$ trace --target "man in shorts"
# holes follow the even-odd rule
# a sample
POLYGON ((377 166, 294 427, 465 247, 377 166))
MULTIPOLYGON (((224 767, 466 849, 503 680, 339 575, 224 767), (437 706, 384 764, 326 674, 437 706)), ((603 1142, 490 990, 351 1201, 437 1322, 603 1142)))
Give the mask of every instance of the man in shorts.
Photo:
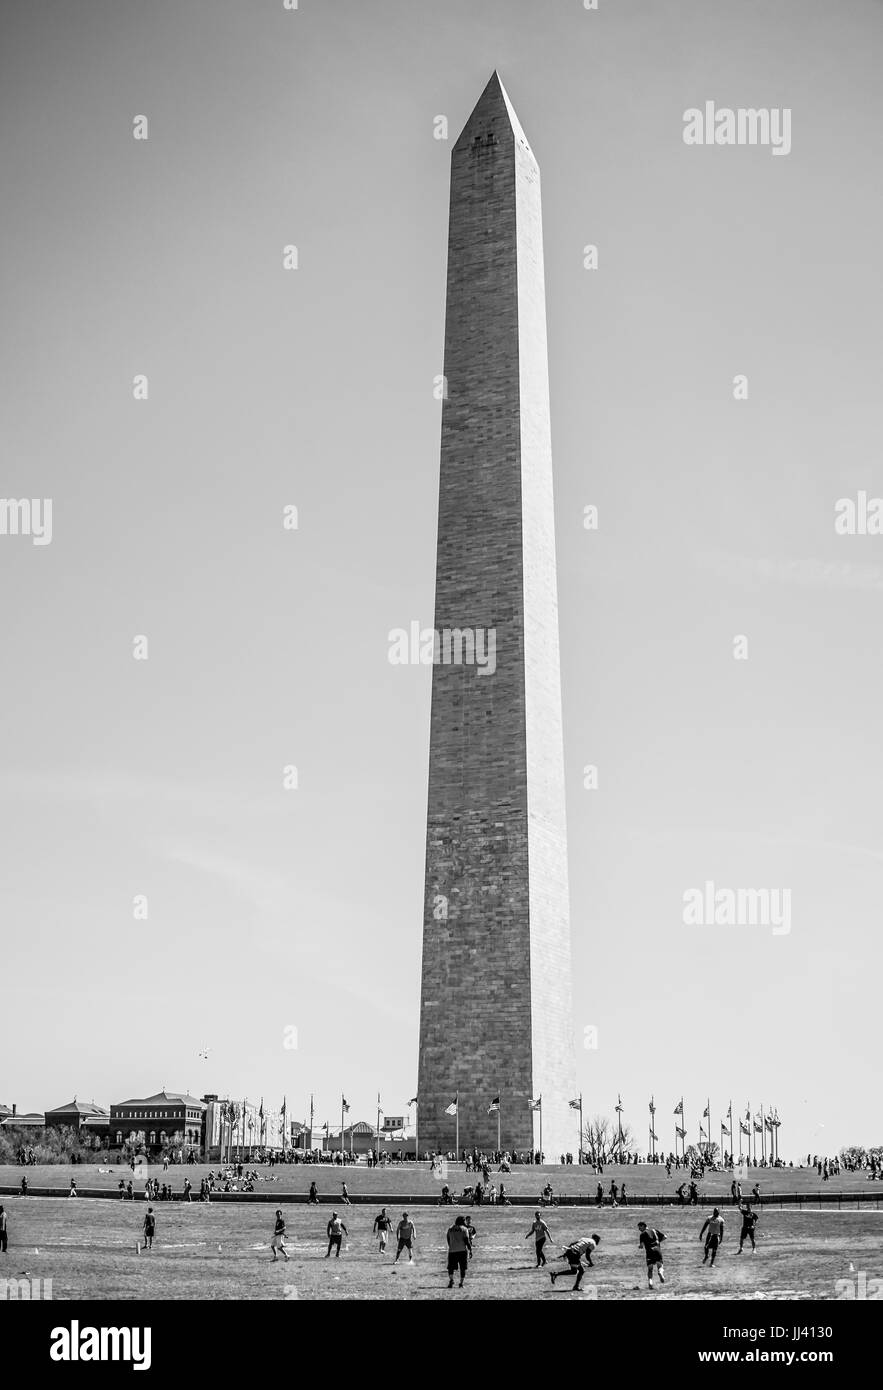
POLYGON ((390 1230, 392 1224, 391 1219, 387 1213, 386 1208, 383 1208, 380 1214, 376 1217, 373 1228, 374 1233, 378 1235, 379 1239, 379 1254, 385 1254, 390 1230))
POLYGON ((471 1237, 464 1217, 461 1215, 456 1217, 454 1224, 448 1229, 446 1238, 448 1251, 447 1269, 449 1277, 448 1288, 453 1288, 455 1272, 460 1271, 459 1287, 462 1288, 465 1280, 469 1258, 472 1252, 471 1237))
POLYGON ((715 1263, 716 1255, 724 1236, 724 1221, 719 1212, 719 1208, 714 1208, 712 1216, 706 1219, 700 1232, 700 1240, 705 1236, 704 1255, 703 1264, 708 1263, 710 1254, 710 1261, 712 1268, 715 1263))
POLYGON ((285 1246, 285 1222, 281 1209, 276 1209, 274 1232, 271 1244, 271 1249, 273 1252, 273 1261, 278 1260, 277 1251, 281 1250, 286 1262, 290 1259, 285 1246))
POLYGON ((327 1225, 328 1247, 325 1258, 330 1258, 333 1249, 337 1258, 339 1258, 343 1236, 348 1234, 347 1228, 336 1212, 332 1212, 332 1216, 327 1225))
POLYGON ((740 1233, 739 1247, 737 1253, 742 1253, 744 1243, 746 1239, 750 1241, 752 1253, 756 1253, 755 1230, 758 1220, 757 1214, 752 1212, 750 1204, 746 1202, 740 1209, 742 1223, 740 1233))
POLYGON ((397 1227, 397 1251, 394 1263, 397 1263, 403 1250, 407 1248, 409 1262, 413 1262, 412 1243, 416 1233, 416 1229, 406 1211, 397 1227))
POLYGON ((653 1288, 653 1274, 654 1268, 658 1269, 660 1283, 664 1285, 665 1281, 661 1243, 665 1238, 664 1233, 655 1228, 648 1228, 644 1221, 639 1221, 638 1225, 639 1233, 639 1244, 644 1248, 647 1266, 648 1283, 649 1287, 653 1288))
POLYGON ((560 1257, 568 1262, 569 1269, 550 1273, 550 1277, 553 1288, 557 1277, 572 1272, 576 1272, 576 1279, 571 1291, 578 1291, 581 1286, 582 1280, 586 1267, 593 1267, 591 1256, 600 1241, 600 1236, 594 1232, 591 1237, 577 1239, 567 1246, 560 1257), (585 1256, 586 1266, 581 1262, 585 1256))

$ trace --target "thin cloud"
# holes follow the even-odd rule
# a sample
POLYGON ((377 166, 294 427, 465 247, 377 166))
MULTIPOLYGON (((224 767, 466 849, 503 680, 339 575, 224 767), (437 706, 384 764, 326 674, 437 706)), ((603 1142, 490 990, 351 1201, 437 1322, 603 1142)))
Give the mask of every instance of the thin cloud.
POLYGON ((883 592, 883 567, 845 562, 828 562, 815 559, 793 559, 737 555, 725 552, 700 552, 695 558, 700 567, 731 581, 741 583, 776 583, 814 590, 883 592))

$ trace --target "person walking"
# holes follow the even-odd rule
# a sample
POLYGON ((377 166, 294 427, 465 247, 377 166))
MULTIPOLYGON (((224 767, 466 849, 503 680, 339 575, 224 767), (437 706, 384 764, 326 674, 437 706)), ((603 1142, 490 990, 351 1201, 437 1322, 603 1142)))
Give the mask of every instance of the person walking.
POLYGON ((286 1250, 285 1222, 282 1210, 277 1208, 275 1215, 275 1222, 273 1235, 270 1246, 273 1253, 273 1262, 277 1261, 277 1251, 281 1250, 286 1263, 290 1258, 286 1250))
POLYGON ((339 1259, 343 1236, 349 1234, 346 1226, 336 1212, 332 1212, 332 1215, 327 1225, 328 1247, 325 1258, 329 1258, 334 1250, 335 1257, 339 1259))
POLYGON ((750 1241, 752 1253, 756 1253, 755 1229, 759 1218, 756 1213, 752 1212, 750 1204, 746 1202, 740 1209, 742 1222, 738 1249, 737 1253, 741 1253, 746 1239, 750 1241))
POLYGON ((463 1287, 472 1250, 472 1243, 470 1233, 463 1216, 457 1216, 454 1223, 447 1231, 446 1238, 448 1252, 447 1267, 449 1277, 448 1288, 454 1288, 454 1274, 459 1272, 459 1288, 463 1287))
POLYGON ((407 1249, 409 1262, 413 1262, 412 1243, 416 1233, 415 1225, 410 1219, 406 1211, 397 1227, 397 1250, 394 1263, 397 1263, 403 1250, 407 1249))
POLYGON ((644 1221, 639 1221, 638 1225, 639 1233, 639 1243, 644 1249, 646 1258, 648 1281, 648 1286, 653 1288, 653 1274, 654 1268, 658 1270, 660 1282, 664 1285, 665 1281, 661 1243, 665 1238, 663 1232, 655 1228, 648 1228, 644 1221))
POLYGON ((551 1238, 551 1234, 539 1211, 536 1211, 534 1220, 525 1238, 528 1239, 532 1234, 535 1240, 536 1258, 536 1269, 547 1264, 544 1252, 546 1241, 551 1238))
POLYGON ((383 1208, 381 1212, 375 1219, 373 1228, 373 1232, 379 1236, 379 1253, 382 1255, 386 1253, 387 1244, 392 1223, 391 1219, 387 1213, 386 1208, 383 1208))

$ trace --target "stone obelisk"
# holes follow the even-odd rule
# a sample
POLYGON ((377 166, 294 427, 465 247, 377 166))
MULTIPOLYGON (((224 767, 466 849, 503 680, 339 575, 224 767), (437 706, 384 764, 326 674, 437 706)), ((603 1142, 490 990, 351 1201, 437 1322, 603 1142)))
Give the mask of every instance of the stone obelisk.
POLYGON ((437 643, 432 689, 418 1096, 420 1150, 453 1151, 458 1127, 461 1148, 497 1149, 498 1125, 503 1149, 538 1148, 541 1099, 543 1151, 550 1156, 579 1149, 578 1113, 569 1107, 575 1088, 556 571, 539 167, 497 73, 493 74, 452 151, 436 587, 435 630, 460 632, 459 656, 469 655, 469 632, 486 664, 457 658, 459 645, 437 643), (444 1112, 460 1098, 457 1118, 444 1112))

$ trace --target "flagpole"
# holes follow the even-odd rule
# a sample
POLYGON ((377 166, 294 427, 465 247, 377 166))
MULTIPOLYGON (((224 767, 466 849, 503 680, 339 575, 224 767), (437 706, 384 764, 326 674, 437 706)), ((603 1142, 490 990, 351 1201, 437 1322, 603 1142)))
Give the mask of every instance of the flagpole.
POLYGON ((456 1095, 455 1131, 455 1162, 459 1162, 460 1153, 459 1138, 459 1090, 457 1090, 456 1095))
POLYGON ((763 1103, 762 1102, 760 1107, 761 1123, 762 1156, 762 1161, 765 1161, 766 1153, 765 1132, 766 1134, 763 1103))
POLYGON ((414 1102, 415 1108, 415 1166, 419 1161, 419 1144, 418 1140, 419 1130, 419 1098, 415 1098, 414 1102))
POLYGON ((579 1138, 578 1161, 580 1165, 582 1161, 583 1143, 583 1099, 582 1092, 579 1093, 579 1114, 580 1118, 579 1127, 579 1138))
POLYGON ((498 1115, 498 1153, 501 1153, 501 1093, 498 1088, 497 1096, 498 1100, 497 1117, 498 1115))
POLYGON ((710 1097, 707 1097, 707 1116, 708 1120, 707 1141, 707 1156, 711 1158, 711 1149, 712 1143, 711 1138, 712 1126, 712 1122, 710 1106, 710 1097))
POLYGON ((381 1094, 378 1090, 377 1111, 377 1116, 376 1143, 378 1155, 379 1157, 380 1135, 381 1101, 381 1094))
POLYGON ((314 1096, 311 1092, 310 1099, 310 1143, 311 1151, 314 1146, 313 1141, 314 1113, 314 1096))
POLYGON ((543 1114, 542 1094, 540 1094, 539 1117, 539 1149, 541 1163, 543 1156, 542 1132, 543 1114))

